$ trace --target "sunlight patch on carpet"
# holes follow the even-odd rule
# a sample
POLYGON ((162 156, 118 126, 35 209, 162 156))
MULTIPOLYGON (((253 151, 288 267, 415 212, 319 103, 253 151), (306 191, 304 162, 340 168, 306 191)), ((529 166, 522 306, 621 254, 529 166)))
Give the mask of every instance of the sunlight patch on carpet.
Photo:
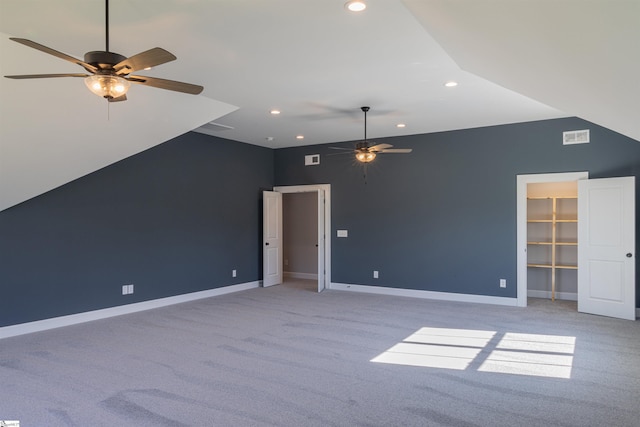
POLYGON ((473 370, 485 372, 570 379, 575 346, 575 337, 567 336, 530 334, 477 330, 438 328, 423 327, 405 339, 374 358, 370 362, 459 370, 473 370))

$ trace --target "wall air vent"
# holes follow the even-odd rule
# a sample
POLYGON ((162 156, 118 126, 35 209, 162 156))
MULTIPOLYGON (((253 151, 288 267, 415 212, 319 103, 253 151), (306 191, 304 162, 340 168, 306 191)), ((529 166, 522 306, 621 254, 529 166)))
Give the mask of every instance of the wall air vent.
POLYGON ((320 163, 320 155, 318 154, 314 154, 316 155, 306 155, 305 158, 305 164, 306 166, 311 165, 319 165, 320 163))
POLYGON ((563 132, 563 145, 582 144, 590 142, 590 132, 587 128, 587 130, 583 130, 569 131, 563 132))

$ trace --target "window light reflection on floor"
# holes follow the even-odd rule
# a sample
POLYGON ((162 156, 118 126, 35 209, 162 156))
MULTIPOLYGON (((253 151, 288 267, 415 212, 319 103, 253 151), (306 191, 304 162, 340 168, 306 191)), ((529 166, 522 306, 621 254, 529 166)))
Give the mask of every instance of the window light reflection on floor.
POLYGON ((472 370, 487 372, 570 379, 575 347, 575 337, 567 336, 529 334, 491 331, 423 327, 402 341, 371 360, 371 362, 407 365, 412 366, 459 370, 472 370))

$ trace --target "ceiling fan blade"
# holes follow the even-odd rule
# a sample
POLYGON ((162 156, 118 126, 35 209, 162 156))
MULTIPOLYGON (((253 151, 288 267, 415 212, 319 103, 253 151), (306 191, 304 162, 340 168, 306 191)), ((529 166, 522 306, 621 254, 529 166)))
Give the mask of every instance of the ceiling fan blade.
POLYGON ((411 153, 412 151, 412 149, 386 149, 379 151, 379 153, 411 153))
POLYGON ((132 72, 163 64, 178 59, 174 55, 162 48, 157 47, 134 55, 120 62, 114 66, 117 75, 121 75, 128 74, 132 72))
POLYGON ((133 83, 141 84, 158 88, 196 95, 203 91, 203 86, 195 85, 176 81, 157 78, 144 76, 129 76, 125 78, 133 83))
POLYGON ((382 143, 384 144, 379 144, 369 147, 368 150, 369 151, 379 152, 390 148, 394 145, 382 143))
POLYGON ((45 74, 23 75, 9 75, 3 77, 14 79, 29 79, 46 78, 69 77, 88 77, 88 74, 78 73, 66 73, 62 74, 45 74))
POLYGON ((108 98, 108 102, 117 102, 126 101, 127 99, 126 95, 122 95, 122 96, 114 98, 108 98))
POLYGON ((57 57, 64 60, 74 63, 83 67, 88 71, 95 73, 98 71, 98 68, 81 60, 68 55, 45 46, 27 39, 19 38, 13 38, 13 37, 9 39, 24 45, 41 51, 57 57))

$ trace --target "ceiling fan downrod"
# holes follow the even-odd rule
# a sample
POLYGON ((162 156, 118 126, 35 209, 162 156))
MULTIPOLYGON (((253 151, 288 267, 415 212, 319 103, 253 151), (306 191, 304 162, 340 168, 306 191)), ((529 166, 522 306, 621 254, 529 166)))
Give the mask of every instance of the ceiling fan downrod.
POLYGON ((109 52, 109 0, 105 0, 105 18, 106 38, 105 36, 106 41, 105 52, 109 52))
POLYGON ((361 109, 364 113, 364 142, 367 143, 367 113, 370 109, 370 107, 366 106, 362 106, 361 109))

